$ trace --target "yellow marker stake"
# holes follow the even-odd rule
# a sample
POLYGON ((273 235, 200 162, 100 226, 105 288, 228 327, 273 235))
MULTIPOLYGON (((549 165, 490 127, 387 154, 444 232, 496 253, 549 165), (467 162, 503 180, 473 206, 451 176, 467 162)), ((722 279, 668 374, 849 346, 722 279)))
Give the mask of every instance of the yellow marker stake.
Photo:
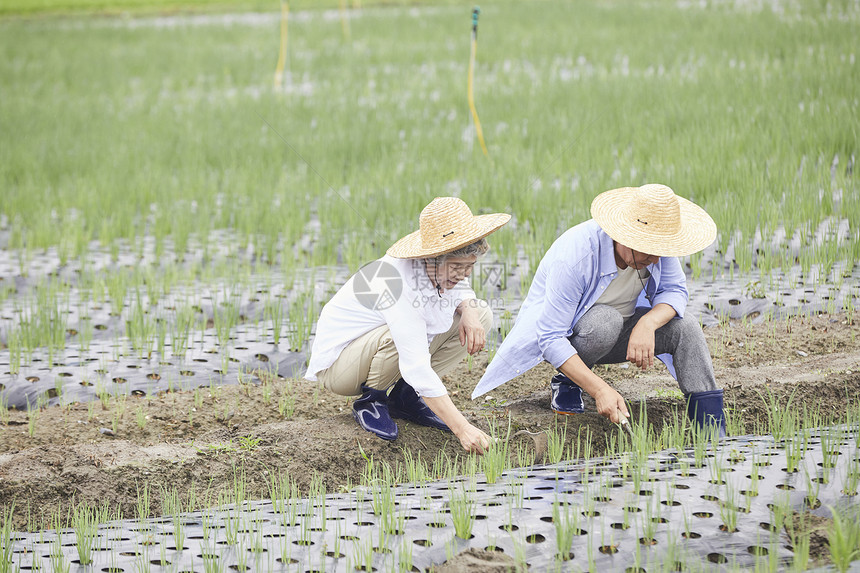
POLYGON ((346 0, 339 0, 339 10, 341 18, 342 30, 343 35, 345 40, 350 40, 350 29, 349 22, 346 10, 346 0))
POLYGON ((289 2, 285 0, 281 0, 281 36, 279 56, 274 77, 274 84, 275 90, 281 86, 286 60, 288 41, 288 26, 289 2))
POLYGON ((475 7, 472 12, 471 54, 470 59, 468 73, 468 85, 467 89, 468 95, 468 102, 475 125, 476 131, 480 144, 485 156, 488 156, 488 151, 485 143, 481 126, 474 101, 473 85, 474 67, 476 55, 477 43, 477 32, 478 16, 480 12, 479 7, 475 7))

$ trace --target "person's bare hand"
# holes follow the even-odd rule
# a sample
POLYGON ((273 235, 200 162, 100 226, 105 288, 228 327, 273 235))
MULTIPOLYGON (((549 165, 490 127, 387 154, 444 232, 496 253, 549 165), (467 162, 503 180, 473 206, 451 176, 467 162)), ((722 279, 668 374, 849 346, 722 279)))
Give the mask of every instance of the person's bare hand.
POLYGON ((456 434, 461 443, 462 447, 468 452, 474 452, 483 454, 490 445, 491 439, 486 433, 469 423, 467 424, 456 434))
POLYGON ((654 330, 641 319, 634 327, 630 335, 627 352, 626 359, 630 361, 643 370, 653 366, 655 342, 654 330))
POLYGON ((477 311, 469 307, 462 309, 459 325, 459 336, 460 344, 466 347, 467 352, 471 355, 476 353, 484 347, 485 341, 485 332, 477 311))
POLYGON ((596 407, 599 414, 607 418, 614 423, 621 423, 622 419, 629 418, 630 415, 623 398, 618 392, 608 386, 595 396, 596 407))

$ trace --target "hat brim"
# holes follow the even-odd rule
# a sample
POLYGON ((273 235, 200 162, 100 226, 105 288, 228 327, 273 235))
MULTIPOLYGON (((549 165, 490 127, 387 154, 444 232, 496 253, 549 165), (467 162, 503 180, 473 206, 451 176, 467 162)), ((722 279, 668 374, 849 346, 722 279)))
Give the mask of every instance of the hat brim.
POLYGON ((426 249, 422 247, 421 231, 416 231, 400 239, 387 250, 387 255, 397 258, 407 259, 414 258, 426 258, 438 256, 455 251, 491 234, 507 223, 511 219, 511 214, 501 213, 474 216, 473 222, 473 231, 462 236, 441 248, 426 249))
POLYGON ((702 250, 712 244, 716 237, 716 224, 704 209, 683 197, 677 196, 680 212, 680 226, 676 233, 657 235, 643 231, 642 226, 633 224, 626 216, 624 210, 627 197, 637 188, 626 187, 603 192, 594 199, 591 205, 591 215, 603 230, 615 241, 627 247, 645 254, 657 256, 686 256, 702 250))

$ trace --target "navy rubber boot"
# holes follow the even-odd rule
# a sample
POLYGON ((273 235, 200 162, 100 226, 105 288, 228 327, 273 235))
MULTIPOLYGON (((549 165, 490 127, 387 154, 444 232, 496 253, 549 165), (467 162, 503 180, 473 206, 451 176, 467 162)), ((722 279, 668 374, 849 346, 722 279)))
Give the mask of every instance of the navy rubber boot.
POLYGON ((362 385, 362 395, 353 402, 353 415, 358 424, 367 431, 372 433, 385 440, 393 440, 397 438, 398 429, 389 412, 387 391, 378 390, 362 385))
POLYGON ((447 425, 431 410, 408 383, 401 379, 394 386, 388 397, 390 415, 395 418, 405 419, 420 425, 432 427, 451 432, 447 425))
POLYGON ((568 378, 560 373, 554 376, 551 381, 551 389, 552 393, 551 408, 555 413, 568 415, 580 413, 584 413, 584 405, 582 397, 582 389, 568 378))
POLYGON ((717 390, 694 393, 689 394, 687 398, 687 414, 689 419, 694 422, 701 428, 713 431, 719 438, 726 437, 726 428, 723 399, 723 389, 717 390))

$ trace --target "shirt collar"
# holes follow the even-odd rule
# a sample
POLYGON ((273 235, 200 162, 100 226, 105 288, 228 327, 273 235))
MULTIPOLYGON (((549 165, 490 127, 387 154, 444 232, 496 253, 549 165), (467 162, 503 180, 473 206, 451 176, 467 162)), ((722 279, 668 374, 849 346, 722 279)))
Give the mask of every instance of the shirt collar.
POLYGON ((614 250, 614 242, 612 238, 601 229, 598 230, 599 248, 599 276, 601 277, 617 274, 617 268, 614 250))

